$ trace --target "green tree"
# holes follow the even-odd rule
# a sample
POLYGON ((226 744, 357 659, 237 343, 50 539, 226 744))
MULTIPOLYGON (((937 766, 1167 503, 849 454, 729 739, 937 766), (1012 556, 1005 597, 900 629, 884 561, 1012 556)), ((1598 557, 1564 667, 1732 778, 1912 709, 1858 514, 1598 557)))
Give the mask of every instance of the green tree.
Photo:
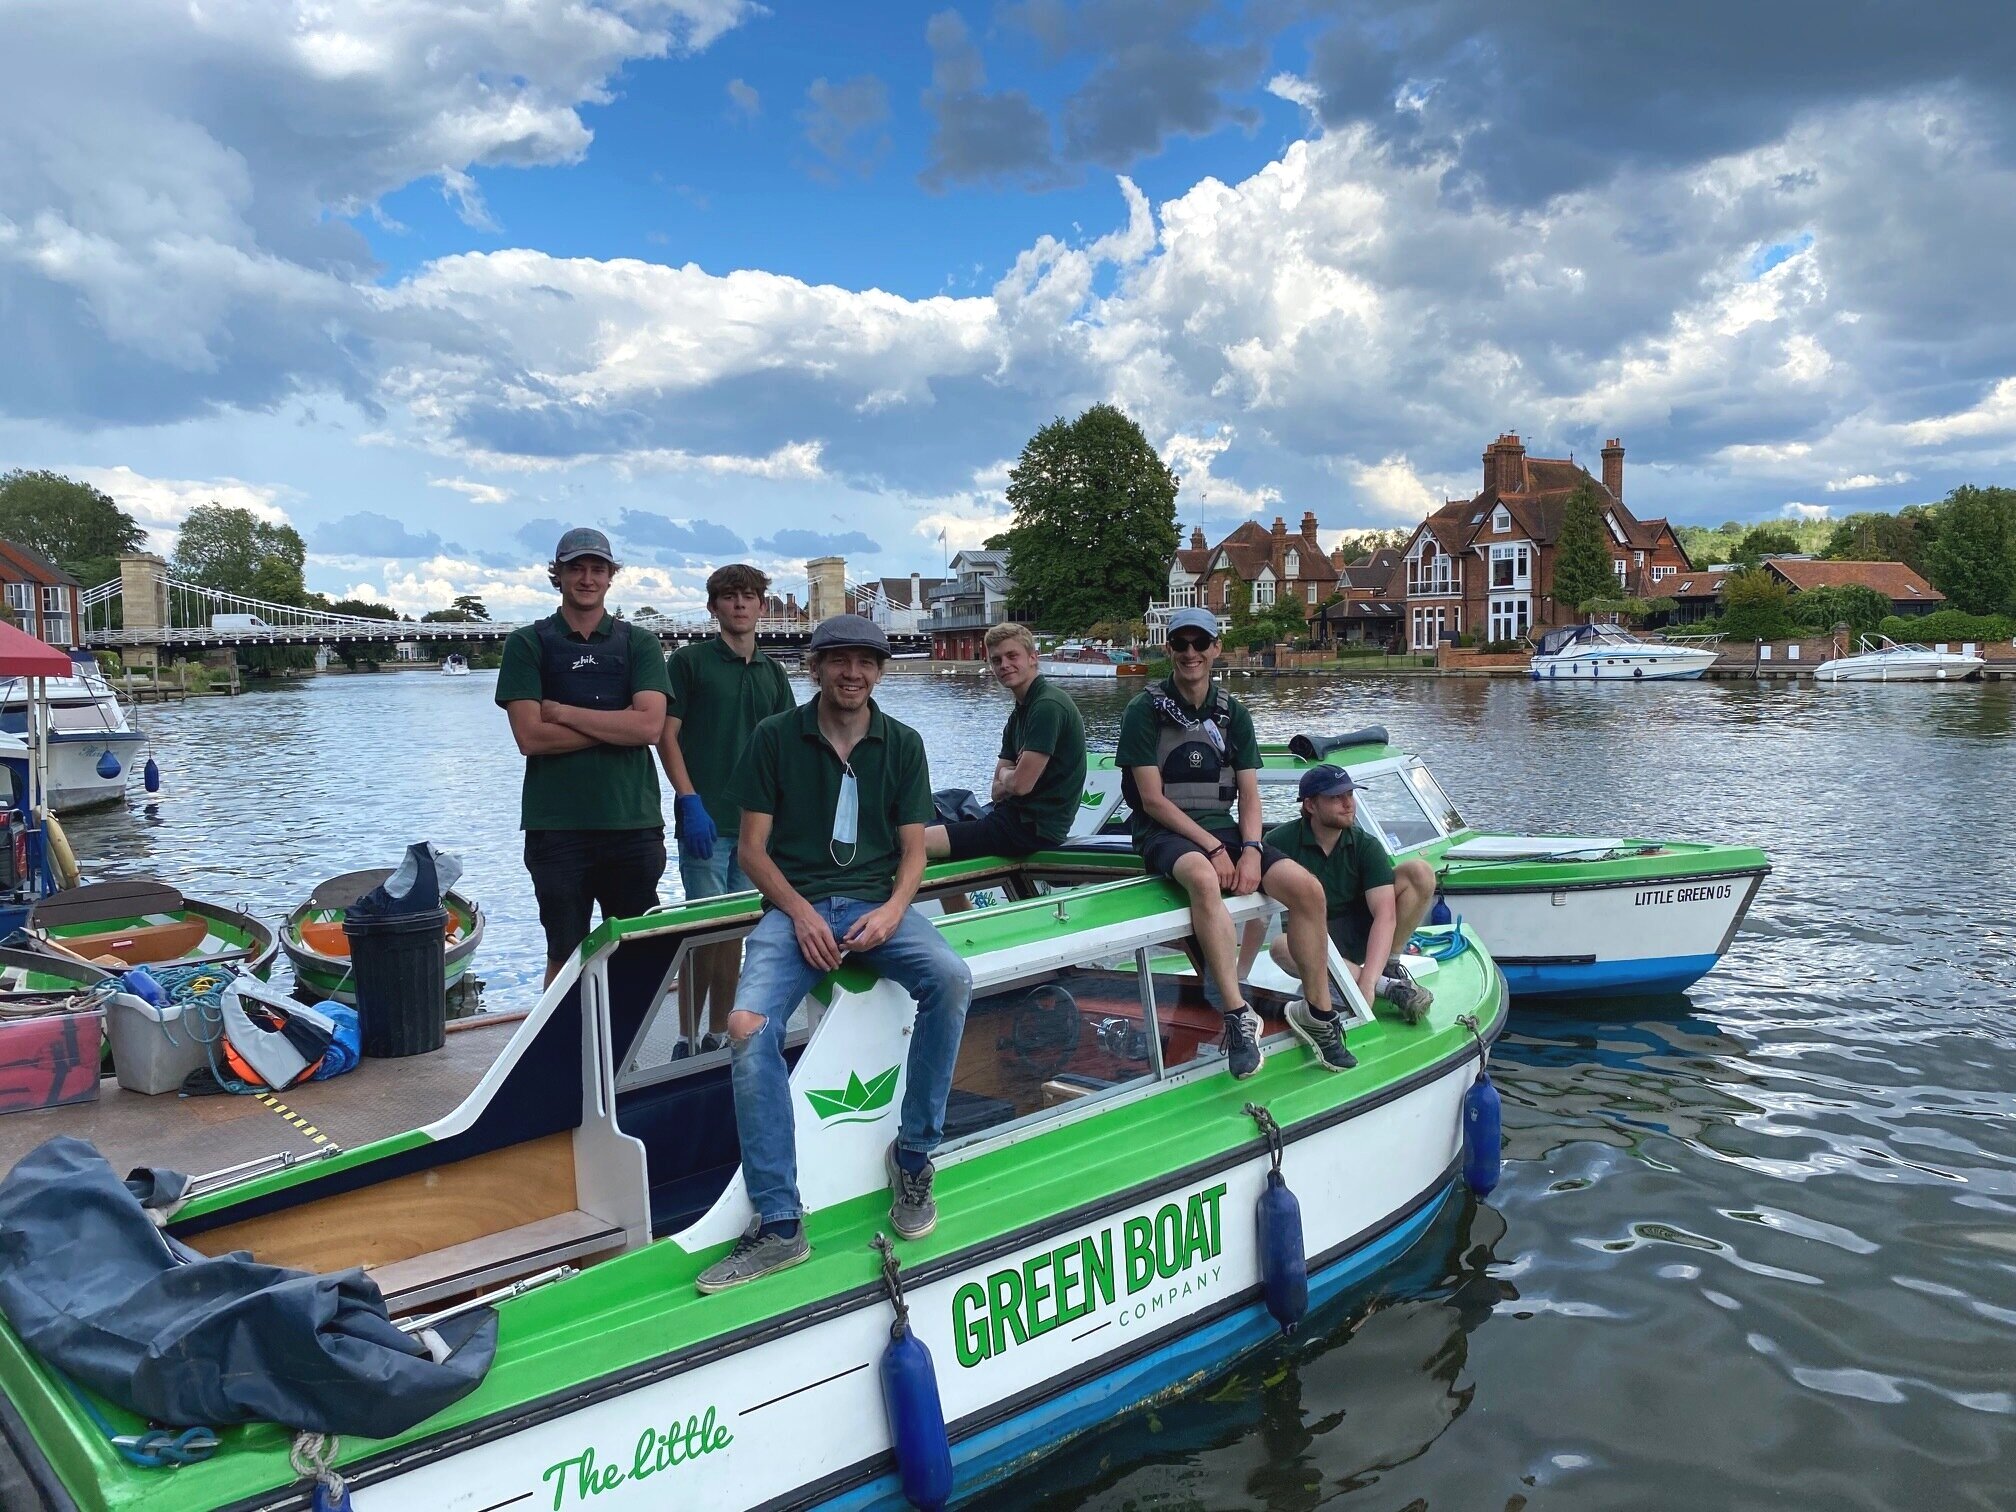
MULTIPOLYGON (((480 597, 472 594, 463 594, 455 597, 451 604, 451 609, 466 616, 465 622, 490 622, 491 616, 480 597)), ((647 609, 639 612, 652 612, 647 609)))
POLYGON ((1800 553, 1801 543, 1790 531, 1781 526, 1768 524, 1757 526, 1748 531, 1737 544, 1730 559, 1738 566, 1747 569, 1755 569, 1766 555, 1791 555, 1800 553))
POLYGON ((1955 609, 1978 615, 2016 612, 2016 489, 1964 485, 1953 490, 1939 508, 1937 536, 1928 552, 1927 565, 1932 584, 1945 594, 1955 609))
POLYGON ((1553 592, 1555 604, 1579 612, 1586 602, 1616 596, 1618 586, 1603 516, 1603 507, 1593 485, 1585 478, 1567 501, 1554 561, 1553 592))
POLYGON ((1923 506, 1912 506, 1896 515, 1878 512, 1858 512, 1837 522, 1820 555, 1832 560, 1900 562, 1922 573, 1925 569, 1924 554, 1932 532, 1924 527, 1923 506))
POLYGON ((400 616, 397 610, 390 606, 373 601, 355 598, 349 598, 332 601, 311 602, 321 596, 312 595, 310 607, 324 608, 327 612, 354 617, 388 620, 398 620, 400 616))
POLYGON ((305 544, 291 525, 267 523, 245 509, 212 503, 194 508, 183 523, 173 561, 175 574, 186 582, 284 605, 305 605, 308 599, 304 581, 305 544))
POLYGON ((1772 640, 1786 638, 1793 630, 1789 589, 1782 579, 1763 569, 1748 569, 1732 574, 1724 583, 1721 596, 1723 611, 1721 621, 1723 633, 1735 640, 1772 640))
POLYGON ((1014 525, 1004 534, 1018 601, 1043 630, 1074 633, 1103 619, 1134 619, 1166 585, 1168 565, 1178 544, 1174 507, 1178 480, 1149 444, 1137 424, 1116 407, 1100 403, 1071 421, 1055 420, 1032 436, 1010 473, 1006 496, 1014 511, 1014 525))
POLYGON ((0 477, 0 536, 28 546, 69 572, 83 587, 92 587, 118 574, 117 556, 140 549, 147 532, 109 496, 95 488, 49 471, 13 470, 0 477))
POLYGON ((1884 619, 1894 613, 1894 605, 1888 596, 1862 585, 1845 585, 1811 589, 1798 594, 1791 600, 1790 609, 1799 626, 1822 633, 1831 632, 1836 625, 1846 623, 1856 635, 1873 633, 1884 619))

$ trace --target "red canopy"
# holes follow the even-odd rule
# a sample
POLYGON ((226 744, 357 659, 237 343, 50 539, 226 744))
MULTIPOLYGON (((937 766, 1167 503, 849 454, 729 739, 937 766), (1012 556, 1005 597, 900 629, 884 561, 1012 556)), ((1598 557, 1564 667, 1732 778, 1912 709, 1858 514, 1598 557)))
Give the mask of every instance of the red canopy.
POLYGON ((75 675, 73 664, 65 653, 7 623, 0 621, 0 677, 48 677, 67 678, 75 675))

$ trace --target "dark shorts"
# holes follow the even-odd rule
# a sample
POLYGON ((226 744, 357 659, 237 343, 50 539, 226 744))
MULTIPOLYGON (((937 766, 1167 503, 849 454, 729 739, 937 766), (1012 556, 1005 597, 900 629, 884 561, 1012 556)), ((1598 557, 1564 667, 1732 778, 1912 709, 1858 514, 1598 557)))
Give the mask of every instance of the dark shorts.
MULTIPOLYGON (((1183 856, 1202 853, 1204 849, 1189 839, 1170 831, 1158 830, 1141 844, 1140 850, 1144 863, 1149 870, 1166 877, 1173 877, 1173 868, 1183 856)), ((1225 844, 1236 860, 1241 837, 1236 827, 1207 831, 1218 841, 1225 844)), ((1263 878, 1273 865, 1287 858, 1284 852, 1262 841, 1261 846, 1261 873, 1263 878)))
POLYGON ((950 822, 945 825, 950 851, 950 859, 961 860, 984 856, 1021 857, 1051 847, 1040 834, 1018 814, 997 804, 983 818, 950 822))
POLYGON ((1327 927, 1330 938, 1344 957, 1355 965, 1363 965, 1371 924, 1370 908, 1359 899, 1340 913, 1330 915, 1327 920, 1327 927))
POLYGON ((565 961, 591 930, 593 906, 599 905, 604 919, 637 917, 659 904, 657 885, 667 866, 663 826, 646 829, 604 830, 530 830, 525 833, 524 861, 533 883, 549 961, 565 961))

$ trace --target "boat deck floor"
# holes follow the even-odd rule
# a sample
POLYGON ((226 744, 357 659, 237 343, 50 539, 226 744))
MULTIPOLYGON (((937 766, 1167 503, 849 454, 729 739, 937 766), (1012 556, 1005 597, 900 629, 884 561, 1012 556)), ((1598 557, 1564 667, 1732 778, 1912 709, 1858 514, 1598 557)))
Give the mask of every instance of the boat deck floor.
POLYGON ((224 1094, 197 1098, 133 1093, 104 1078, 96 1101, 0 1116, 0 1174, 49 1137, 68 1135, 90 1141, 118 1172, 145 1165, 198 1174, 283 1152, 311 1153, 331 1142, 351 1149, 433 1122, 458 1106, 509 1042, 522 1013, 477 1014, 451 1023, 442 1050, 395 1059, 364 1058, 354 1070, 328 1081, 308 1083, 268 1097, 224 1094))

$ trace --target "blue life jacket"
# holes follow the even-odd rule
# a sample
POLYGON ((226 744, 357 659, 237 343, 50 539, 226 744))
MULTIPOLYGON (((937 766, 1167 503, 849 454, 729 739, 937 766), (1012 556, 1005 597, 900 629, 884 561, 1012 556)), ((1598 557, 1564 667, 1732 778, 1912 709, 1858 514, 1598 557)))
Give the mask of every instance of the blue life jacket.
POLYGON ((611 632, 605 639, 574 640, 557 617, 540 620, 535 626, 540 646, 541 688, 544 697, 569 706, 608 711, 627 709, 631 701, 629 669, 630 637, 627 624, 613 620, 611 632))

